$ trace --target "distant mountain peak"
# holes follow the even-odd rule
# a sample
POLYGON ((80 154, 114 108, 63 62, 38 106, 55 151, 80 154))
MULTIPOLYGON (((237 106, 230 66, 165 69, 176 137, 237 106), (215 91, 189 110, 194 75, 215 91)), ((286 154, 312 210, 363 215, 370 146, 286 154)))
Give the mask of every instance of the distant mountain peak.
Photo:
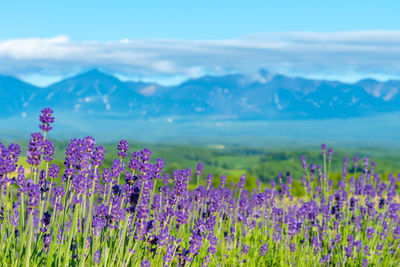
POLYGON ((81 73, 74 77, 106 77, 111 77, 115 79, 118 79, 112 75, 102 71, 96 68, 92 68, 94 69, 88 69, 90 70, 81 73))
POLYGON ((356 84, 368 84, 366 83, 375 84, 380 83, 378 80, 370 78, 365 78, 367 79, 358 80, 360 81, 356 82, 356 84))
POLYGON ((267 83, 271 81, 271 80, 277 75, 265 69, 260 69, 257 73, 255 79, 256 77, 256 80, 262 83, 267 83))
POLYGON ((266 77, 274 76, 275 74, 265 69, 261 68, 258 72, 261 76, 266 77))
POLYGON ((50 106, 68 112, 78 112, 84 114, 127 116, 134 118, 150 118, 170 116, 188 117, 193 116, 206 116, 216 118, 231 118, 265 120, 278 119, 314 119, 363 116, 384 112, 400 111, 400 81, 394 81, 382 82, 371 79, 366 79, 354 84, 308 79, 277 74, 261 69, 252 75, 247 75, 240 73, 228 74, 220 76, 210 75, 188 80, 178 85, 172 86, 161 86, 154 83, 136 82, 124 82, 112 75, 97 68, 93 68, 74 76, 44 88, 37 88, 12 77, 0 76, 0 117, 40 110, 44 106, 50 106))

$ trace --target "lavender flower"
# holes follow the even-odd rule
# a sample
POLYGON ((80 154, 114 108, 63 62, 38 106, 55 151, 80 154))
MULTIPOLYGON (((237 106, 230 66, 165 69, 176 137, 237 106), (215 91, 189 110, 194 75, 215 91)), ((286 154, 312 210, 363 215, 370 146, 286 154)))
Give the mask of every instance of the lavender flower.
POLYGON ((348 158, 345 158, 343 164, 342 177, 345 178, 347 177, 348 169, 348 158))
POLYGON ((196 176, 201 176, 203 172, 203 162, 199 162, 197 165, 196 172, 196 176))
POLYGON ((220 183, 220 188, 224 188, 226 184, 227 176, 223 174, 222 176, 221 174, 220 183))
POLYGON ((140 156, 143 162, 148 162, 150 159, 150 157, 152 153, 149 149, 145 148, 140 152, 140 156))
POLYGON ((364 157, 363 160, 363 167, 365 172, 367 172, 369 165, 369 159, 366 157, 364 157))
POLYGON ((358 169, 359 157, 357 156, 355 156, 353 160, 354 164, 354 169, 358 169))
POLYGON ((322 152, 325 156, 326 152, 326 144, 322 144, 321 147, 322 152))
POLYGON ((308 169, 307 168, 307 164, 305 155, 303 155, 301 157, 303 171, 304 170, 308 169))
POLYGON ((101 166, 104 159, 104 156, 106 152, 104 148, 101 146, 97 146, 93 152, 92 157, 92 162, 93 166, 97 167, 101 166))
POLYGON ((333 149, 331 148, 329 148, 328 151, 328 161, 331 162, 332 160, 333 153, 333 149))
POLYGON ((47 132, 53 129, 52 128, 50 125, 51 124, 54 122, 54 117, 52 117, 53 111, 49 108, 45 108, 40 112, 42 113, 39 117, 41 123, 42 123, 39 127, 43 132, 47 132))
MULTIPOLYGON (((50 225, 51 221, 51 216, 50 212, 46 211, 43 215, 42 220, 41 218, 41 222, 43 226, 43 228, 41 228, 42 233, 43 232, 47 232, 47 227, 50 225)), ((51 237, 50 240, 51 242, 51 237)))
POLYGON ((186 194, 187 190, 187 186, 188 176, 192 176, 186 172, 186 170, 175 170, 173 173, 173 178, 175 183, 173 189, 174 187, 174 193, 179 196, 182 196, 186 194))
POLYGON ((265 256, 268 250, 268 244, 265 243, 261 245, 260 250, 260 256, 265 256))
POLYGON ((154 167, 154 174, 155 178, 160 179, 160 180, 164 178, 161 175, 163 172, 166 165, 165 161, 163 159, 159 158, 155 160, 157 161, 156 162, 153 167, 154 167))
POLYGON ((32 180, 30 180, 30 179, 26 181, 26 185, 28 192, 28 204, 27 202, 28 207, 32 210, 39 205, 40 195, 40 187, 38 184, 34 184, 32 180))
POLYGON ((60 169, 58 165, 56 164, 51 164, 49 168, 48 174, 49 176, 50 177, 54 179, 58 177, 60 169))
POLYGON ((207 176, 206 183, 206 187, 209 188, 210 188, 210 187, 212 184, 213 178, 212 174, 208 174, 207 176))
POLYGON ((146 258, 145 260, 141 262, 141 267, 151 267, 151 265, 150 260, 149 262, 146 258))
POLYGON ((48 162, 52 161, 53 160, 52 156, 53 156, 55 151, 53 143, 49 140, 47 139, 43 141, 43 159, 48 162))
POLYGON ((121 140, 118 145, 118 153, 117 153, 121 160, 122 159, 128 156, 127 152, 129 149, 129 145, 127 141, 128 140, 121 140))
POLYGON ((35 166, 39 165, 41 160, 43 144, 43 137, 41 133, 36 132, 36 133, 31 134, 31 138, 28 146, 27 157, 27 162, 32 165, 35 166))
POLYGON ((99 250, 97 250, 94 254, 94 258, 93 259, 96 264, 99 264, 101 255, 99 250))
POLYGON ((245 243, 242 247, 242 253, 245 255, 247 255, 249 251, 249 246, 246 244, 245 243))
POLYGON ((295 252, 296 250, 296 245, 294 243, 290 243, 290 250, 291 252, 295 252))
POLYGON ((239 183, 238 181, 237 187, 240 189, 244 188, 246 180, 246 175, 242 175, 240 178, 239 183))

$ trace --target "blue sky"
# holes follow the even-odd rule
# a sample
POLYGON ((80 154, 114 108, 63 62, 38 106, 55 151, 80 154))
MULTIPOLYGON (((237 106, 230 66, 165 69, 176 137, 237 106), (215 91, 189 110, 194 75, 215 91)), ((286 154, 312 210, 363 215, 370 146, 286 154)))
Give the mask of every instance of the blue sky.
POLYGON ((168 83, 175 83, 187 78, 207 74, 222 74, 232 72, 255 72, 261 68, 290 75, 353 81, 365 77, 384 79, 400 77, 400 20, 398 16, 400 1, 340 1, 224 1, 73 1, 1 1, 0 7, 0 74, 13 75, 34 83, 44 85, 85 69, 97 67, 116 74, 126 79, 145 79, 168 83))
POLYGON ((296 0, 267 1, 263 0, 241 1, 224 0, 180 1, 172 0, 156 1, 152 0, 144 1, 81 1, 71 0, 67 1, 41 0, 33 1, 29 0, 17 1, 0 1, 0 39, 31 37, 51 37, 62 34, 67 35, 74 41, 92 40, 107 41, 126 39, 168 38, 175 39, 213 39, 238 38, 248 34, 270 32, 301 31, 314 31, 321 32, 359 30, 395 30, 400 28, 400 21, 397 16, 400 9, 400 1, 374 0, 337 0, 333 1, 309 0, 302 1, 296 0))

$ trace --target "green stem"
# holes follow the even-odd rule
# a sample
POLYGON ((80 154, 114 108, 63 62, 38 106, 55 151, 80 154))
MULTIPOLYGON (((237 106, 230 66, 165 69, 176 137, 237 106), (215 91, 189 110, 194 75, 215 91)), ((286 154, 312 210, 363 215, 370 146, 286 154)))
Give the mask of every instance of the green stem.
POLYGON ((28 226, 29 236, 27 242, 28 242, 27 245, 25 257, 25 266, 28 267, 29 267, 30 261, 31 246, 33 231, 33 223, 32 225, 33 219, 32 220, 33 214, 33 212, 31 212, 30 216, 29 214, 28 226))
POLYGON ((85 260, 83 256, 85 249, 85 244, 89 231, 92 218, 92 211, 94 200, 94 194, 95 184, 95 180, 93 180, 91 191, 89 207, 89 211, 87 215, 87 217, 84 228, 82 249, 81 254, 81 266, 83 267, 85 262, 85 260))
POLYGON ((75 235, 77 227, 78 219, 78 214, 79 216, 81 206, 78 202, 75 206, 73 215, 73 219, 70 230, 69 231, 69 237, 67 242, 66 243, 66 248, 64 245, 64 251, 66 251, 66 254, 64 258, 64 266, 68 266, 70 263, 69 264, 70 258, 70 253, 71 249, 70 249, 72 242, 72 240, 75 235))

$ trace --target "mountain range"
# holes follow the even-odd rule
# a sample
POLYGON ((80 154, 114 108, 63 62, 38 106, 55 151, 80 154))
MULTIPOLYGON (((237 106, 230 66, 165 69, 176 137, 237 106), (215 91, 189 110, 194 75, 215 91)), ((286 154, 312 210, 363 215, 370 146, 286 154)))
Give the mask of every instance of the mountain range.
POLYGON ((265 70, 259 70, 257 77, 240 74, 232 74, 221 76, 206 76, 188 80, 176 86, 164 86, 154 83, 123 81, 109 74, 94 69, 45 87, 37 87, 13 77, 0 76, 0 118, 36 114, 45 106, 53 107, 58 112, 74 113, 78 115, 91 115, 100 117, 123 118, 194 118, 260 120, 342 118, 366 116, 387 112, 400 111, 400 81, 393 80, 382 82, 371 79, 365 79, 355 83, 346 83, 337 81, 317 80, 273 74, 265 70))

